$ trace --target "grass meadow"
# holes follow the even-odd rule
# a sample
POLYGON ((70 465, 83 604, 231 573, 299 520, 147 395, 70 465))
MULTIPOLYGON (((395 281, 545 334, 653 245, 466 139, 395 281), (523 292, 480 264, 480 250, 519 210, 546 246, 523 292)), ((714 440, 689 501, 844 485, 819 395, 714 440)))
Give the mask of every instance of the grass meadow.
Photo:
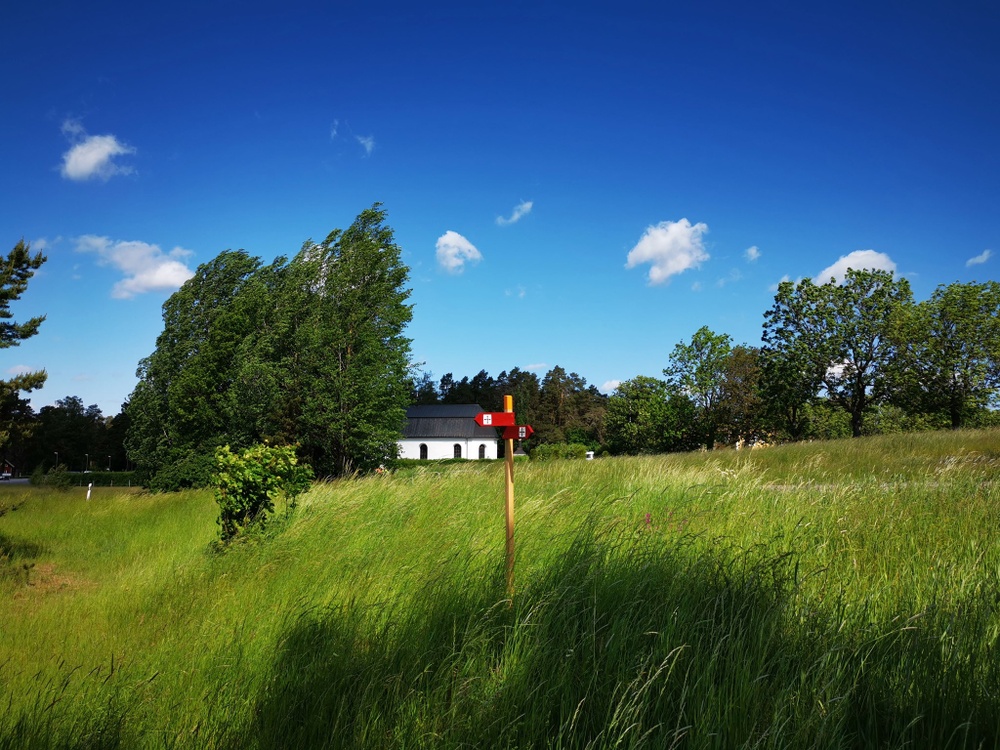
POLYGON ((57 493, 22 487, 0 488, 0 748, 423 748, 992 748, 1000 746, 1000 431, 888 436, 745 451, 516 465, 516 590, 509 600, 504 585, 503 464, 427 465, 380 477, 319 485, 261 536, 216 552, 216 505, 207 491, 158 496, 108 487, 57 493))

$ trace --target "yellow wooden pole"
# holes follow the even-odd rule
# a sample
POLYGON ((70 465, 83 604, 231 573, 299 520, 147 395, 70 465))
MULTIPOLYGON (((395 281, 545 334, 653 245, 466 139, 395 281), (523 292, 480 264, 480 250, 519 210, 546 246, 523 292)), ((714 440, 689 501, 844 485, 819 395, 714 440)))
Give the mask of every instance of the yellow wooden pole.
MULTIPOLYGON (((515 557, 514 536, 514 477, 513 473, 514 465, 514 439, 505 439, 505 495, 506 517, 506 581, 508 597, 512 600, 514 591, 514 561, 515 557)), ((504 395, 504 412, 513 414, 513 397, 509 395, 504 395)))

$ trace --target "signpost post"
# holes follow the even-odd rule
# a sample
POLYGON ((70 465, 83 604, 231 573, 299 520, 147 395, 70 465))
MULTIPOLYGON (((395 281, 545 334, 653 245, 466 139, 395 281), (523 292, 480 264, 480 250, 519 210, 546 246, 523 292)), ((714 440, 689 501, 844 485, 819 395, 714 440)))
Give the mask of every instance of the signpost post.
MULTIPOLYGON (((513 477, 514 459, 514 441, 513 436, 508 436, 506 429, 504 433, 505 445, 505 497, 506 519, 506 579, 507 593, 512 603, 514 588, 514 557, 515 553, 514 540, 514 481, 513 477)), ((504 419, 505 425, 508 429, 515 426, 513 403, 513 397, 509 395, 504 395, 504 416, 509 415, 509 423, 504 419)))
POLYGON ((502 436, 505 442, 505 504, 506 526, 506 579, 507 593, 512 605, 514 587, 514 561, 515 557, 514 536, 514 482, 513 478, 514 460, 514 441, 530 438, 533 433, 532 426, 516 424, 512 396, 504 395, 504 412, 481 412, 474 417, 479 426, 503 428, 502 436))

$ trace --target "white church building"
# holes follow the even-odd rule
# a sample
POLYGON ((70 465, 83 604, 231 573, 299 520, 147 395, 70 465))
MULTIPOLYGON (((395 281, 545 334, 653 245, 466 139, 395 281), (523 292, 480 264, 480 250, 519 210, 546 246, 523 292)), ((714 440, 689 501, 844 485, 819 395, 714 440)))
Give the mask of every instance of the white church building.
POLYGON ((476 459, 496 459, 498 455, 498 439, 496 428, 479 426, 475 421, 475 416, 485 410, 474 404, 435 404, 410 406, 407 410, 407 419, 399 445, 399 457, 406 459, 431 460, 453 458, 476 459))

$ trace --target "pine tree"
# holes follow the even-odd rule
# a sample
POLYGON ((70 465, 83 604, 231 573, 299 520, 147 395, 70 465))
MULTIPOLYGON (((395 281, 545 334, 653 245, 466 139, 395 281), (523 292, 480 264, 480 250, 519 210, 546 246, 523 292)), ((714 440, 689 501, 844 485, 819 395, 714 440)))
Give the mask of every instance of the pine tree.
MULTIPOLYGON (((0 264, 0 348, 14 347, 37 333, 46 316, 36 316, 23 323, 12 322, 11 303, 19 299, 26 290, 30 279, 46 259, 41 253, 31 254, 29 245, 22 238, 0 264)), ((24 416, 31 413, 25 400, 20 397, 20 392, 29 392, 42 386, 48 374, 43 370, 19 374, 8 380, 0 380, 0 446, 5 449, 13 436, 25 437, 27 433, 24 416)))

